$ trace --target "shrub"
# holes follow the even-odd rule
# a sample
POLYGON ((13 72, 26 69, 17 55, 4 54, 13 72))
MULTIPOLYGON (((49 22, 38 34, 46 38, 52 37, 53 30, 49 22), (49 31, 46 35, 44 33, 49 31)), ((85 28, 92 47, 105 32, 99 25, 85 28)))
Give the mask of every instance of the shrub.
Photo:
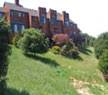
POLYGON ((48 40, 49 39, 45 38, 45 36, 42 32, 41 30, 30 29, 26 29, 25 31, 24 29, 24 37, 21 38, 18 43, 19 47, 25 52, 23 53, 27 53, 30 52, 35 54, 36 53, 44 53, 48 51, 48 46, 49 48, 48 42, 48 40))
POLYGON ((60 54, 61 52, 61 48, 58 46, 53 46, 51 50, 52 53, 56 54, 60 54))
POLYGON ((104 75, 108 74, 108 50, 105 50, 101 56, 99 62, 99 69, 104 73, 102 74, 106 74, 104 75))
POLYGON ((6 84, 6 77, 8 66, 8 58, 7 57, 9 53, 10 48, 8 43, 9 41, 10 31, 10 27, 9 26, 4 19, 1 19, 0 22, 0 95, 4 95, 5 94, 6 84))
POLYGON ((15 35, 12 41, 14 46, 18 48, 18 41, 19 41, 21 37, 19 33, 15 33, 15 35))
POLYGON ((78 54, 78 50, 76 46, 75 45, 72 40, 68 40, 70 41, 66 43, 67 44, 62 47, 62 52, 60 53, 64 56, 73 58, 77 58, 78 54))

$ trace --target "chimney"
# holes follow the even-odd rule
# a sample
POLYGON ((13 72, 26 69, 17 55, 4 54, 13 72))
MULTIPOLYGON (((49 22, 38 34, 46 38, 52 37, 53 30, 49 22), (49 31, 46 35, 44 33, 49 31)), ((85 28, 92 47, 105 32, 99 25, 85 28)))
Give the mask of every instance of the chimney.
POLYGON ((19 0, 15 0, 15 4, 19 6, 20 4, 19 5, 19 0))

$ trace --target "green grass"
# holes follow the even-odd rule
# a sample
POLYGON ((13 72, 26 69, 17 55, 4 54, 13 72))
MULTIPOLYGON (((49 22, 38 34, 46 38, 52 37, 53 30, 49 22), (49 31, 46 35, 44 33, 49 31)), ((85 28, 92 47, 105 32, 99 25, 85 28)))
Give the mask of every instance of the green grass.
MULTIPOLYGON (((90 48, 90 50, 86 52, 82 53, 80 53, 80 58, 77 60, 75 60, 63 57, 59 55, 55 55, 50 52, 46 53, 47 54, 32 56, 28 55, 24 55, 21 50, 20 50, 16 48, 12 47, 12 53, 9 57, 9 61, 8 76, 7 74, 8 81, 7 79, 8 86, 7 95, 78 95, 75 88, 71 85, 69 84, 73 81, 70 80, 70 77, 73 77, 79 80, 83 80, 91 82, 96 82, 105 85, 105 87, 108 87, 107 83, 102 82, 102 76, 100 76, 101 74, 97 67, 98 63, 97 65, 98 62, 95 57, 93 50, 93 48, 90 48)), ((97 95, 102 95, 99 93, 103 93, 103 92, 96 88, 93 89, 93 88, 89 86, 89 87, 94 94, 97 95), (99 94, 96 94, 97 93, 99 94)), ((106 91, 107 94, 106 95, 108 94, 106 91)))

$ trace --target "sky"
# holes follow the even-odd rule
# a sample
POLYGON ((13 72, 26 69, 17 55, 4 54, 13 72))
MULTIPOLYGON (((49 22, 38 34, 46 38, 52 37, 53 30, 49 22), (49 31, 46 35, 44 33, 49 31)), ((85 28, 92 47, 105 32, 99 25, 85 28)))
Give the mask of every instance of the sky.
MULTIPOLYGON (((69 13, 70 15, 70 19, 74 21, 78 26, 83 33, 87 33, 92 36, 96 37, 100 34, 104 32, 108 31, 108 0, 20 0, 20 4, 27 8, 36 9, 36 11, 38 7, 46 7, 48 12, 49 9, 53 9, 56 10, 61 13, 63 12, 61 11, 65 11, 69 13)), ((14 3, 14 0, 0 0, 0 6, 2 7, 4 3, 5 2, 9 2, 14 3)))

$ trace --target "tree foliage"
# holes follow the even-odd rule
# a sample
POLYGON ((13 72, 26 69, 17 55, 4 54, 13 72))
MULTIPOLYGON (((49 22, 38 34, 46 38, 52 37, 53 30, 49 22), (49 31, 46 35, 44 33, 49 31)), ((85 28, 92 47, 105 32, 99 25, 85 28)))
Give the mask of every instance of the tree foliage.
POLYGON ((19 41, 21 37, 19 33, 15 33, 15 36, 14 36, 12 41, 14 46, 18 48, 18 41, 19 41))
POLYGON ((105 49, 108 49, 108 33, 107 32, 102 34, 97 38, 96 42, 95 40, 95 45, 94 45, 96 57, 99 58, 101 56, 105 49))
POLYGON ((72 58, 77 58, 78 54, 78 49, 77 48, 71 39, 62 47, 62 52, 60 53, 64 56, 72 58))
POLYGON ((6 86, 6 78, 5 78, 7 73, 8 65, 8 58, 7 57, 9 53, 9 49, 10 49, 8 42, 9 44, 9 40, 10 30, 9 26, 4 19, 1 19, 0 22, 0 95, 4 95, 6 86))
POLYGON ((94 46, 95 38, 96 37, 91 36, 86 33, 82 34, 83 38, 84 36, 85 41, 85 45, 88 46, 94 46))
POLYGON ((44 53, 48 51, 48 49, 49 45, 48 40, 42 32, 41 30, 30 29, 26 29, 25 31, 24 29, 24 37, 21 38, 18 43, 19 47, 25 52, 23 53, 27 53, 30 52, 35 54, 36 53, 44 53))
POLYGON ((108 74, 108 50, 105 50, 100 58, 99 63, 99 69, 104 73, 102 74, 106 74, 104 75, 108 74))

